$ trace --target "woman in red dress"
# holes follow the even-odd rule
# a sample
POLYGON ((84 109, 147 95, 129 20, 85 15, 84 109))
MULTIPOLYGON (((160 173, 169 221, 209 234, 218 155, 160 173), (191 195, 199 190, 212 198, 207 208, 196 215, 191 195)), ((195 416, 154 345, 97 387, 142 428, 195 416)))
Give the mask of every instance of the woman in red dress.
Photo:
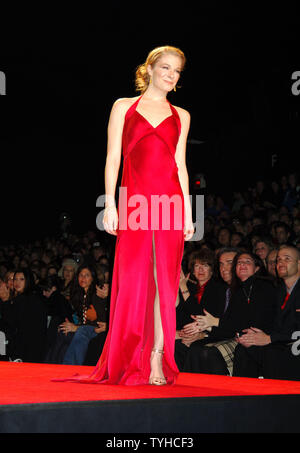
POLYGON ((106 232, 117 236, 111 294, 109 330, 102 354, 91 376, 77 378, 82 382, 135 385, 148 383, 156 385, 173 384, 179 374, 174 357, 176 322, 175 308, 178 291, 184 240, 190 240, 194 232, 189 194, 189 183, 185 160, 187 135, 189 130, 190 116, 186 110, 171 105, 166 98, 169 91, 176 90, 176 86, 185 63, 185 57, 182 50, 165 45, 150 52, 146 61, 136 70, 136 87, 143 94, 139 97, 118 99, 113 105, 108 126, 108 142, 105 178, 106 199, 103 223, 106 232), (118 210, 115 204, 115 193, 122 154, 123 158, 123 170, 121 188, 126 192, 127 198, 119 197, 118 210))

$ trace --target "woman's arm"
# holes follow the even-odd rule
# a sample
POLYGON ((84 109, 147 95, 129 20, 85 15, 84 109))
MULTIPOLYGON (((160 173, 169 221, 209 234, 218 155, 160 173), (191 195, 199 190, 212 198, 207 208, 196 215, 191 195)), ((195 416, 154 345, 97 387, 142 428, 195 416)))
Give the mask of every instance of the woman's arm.
POLYGON ((190 114, 185 110, 177 107, 177 108, 181 123, 181 133, 178 142, 175 155, 175 159, 178 169, 178 175, 180 183, 184 198, 184 202, 185 220, 184 230, 185 240, 190 240, 194 233, 194 229, 192 219, 192 212, 191 205, 189 197, 189 179, 187 170, 186 165, 186 146, 187 138, 190 126, 190 114))
POLYGON ((118 221, 118 216, 115 201, 115 194, 121 160, 122 142, 122 138, 125 115, 130 104, 128 99, 118 99, 113 105, 110 115, 107 132, 107 153, 105 169, 105 211, 103 221, 104 227, 107 232, 116 236, 116 232, 118 221))
POLYGON ((181 267, 180 279, 179 286, 180 289, 184 300, 185 301, 190 297, 190 293, 187 284, 188 279, 189 281, 190 272, 186 277, 181 267))

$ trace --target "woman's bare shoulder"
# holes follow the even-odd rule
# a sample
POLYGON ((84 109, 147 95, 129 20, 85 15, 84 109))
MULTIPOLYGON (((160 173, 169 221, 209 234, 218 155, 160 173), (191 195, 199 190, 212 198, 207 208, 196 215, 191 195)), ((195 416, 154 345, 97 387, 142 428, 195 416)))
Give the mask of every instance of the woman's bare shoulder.
POLYGON ((135 96, 137 97, 124 98, 120 98, 115 101, 113 105, 113 110, 122 113, 126 113, 126 112, 131 105, 137 100, 139 96, 135 96))
POLYGON ((187 110, 180 107, 176 106, 173 105, 173 106, 177 111, 181 119, 188 120, 190 119, 190 114, 187 110))
POLYGON ((188 130, 190 126, 190 122, 191 118, 190 113, 186 110, 182 108, 177 106, 173 106, 176 110, 179 116, 182 126, 186 128, 186 130, 188 130))

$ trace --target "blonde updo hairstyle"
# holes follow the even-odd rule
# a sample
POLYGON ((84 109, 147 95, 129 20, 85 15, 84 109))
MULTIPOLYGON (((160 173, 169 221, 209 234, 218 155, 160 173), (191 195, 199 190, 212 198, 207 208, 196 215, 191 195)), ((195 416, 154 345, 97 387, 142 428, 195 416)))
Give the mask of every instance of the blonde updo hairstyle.
POLYGON ((139 65, 136 71, 135 83, 136 91, 144 93, 148 87, 150 82, 150 77, 148 73, 147 68, 149 65, 153 67, 160 57, 164 54, 172 54, 180 57, 182 61, 182 70, 183 70, 186 62, 186 58, 183 52, 178 48, 171 46, 162 46, 154 49, 149 53, 146 60, 143 64, 139 65))

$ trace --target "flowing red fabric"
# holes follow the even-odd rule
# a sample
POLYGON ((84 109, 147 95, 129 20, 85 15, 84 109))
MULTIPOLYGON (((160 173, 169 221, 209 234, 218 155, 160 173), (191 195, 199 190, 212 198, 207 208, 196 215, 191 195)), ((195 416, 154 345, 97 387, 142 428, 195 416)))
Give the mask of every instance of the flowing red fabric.
POLYGON ((141 97, 139 97, 126 113, 123 131, 122 151, 123 155, 123 170, 121 187, 127 190, 127 203, 119 197, 118 212, 119 216, 111 293, 109 331, 101 356, 91 376, 76 376, 67 380, 90 383, 137 385, 149 383, 150 367, 150 356, 154 338, 154 302, 156 287, 154 278, 153 235, 154 237, 157 281, 164 340, 163 371, 168 384, 174 384, 179 371, 174 358, 176 323, 175 304, 179 287, 180 269, 184 246, 184 201, 178 175, 178 168, 174 157, 181 129, 180 118, 175 108, 169 102, 170 114, 157 127, 153 127, 145 117, 136 110, 141 97), (175 197, 177 202, 170 203, 170 210, 160 208, 158 217, 152 195, 175 197), (132 223, 134 220, 142 223, 142 228, 137 229, 132 223), (163 224, 170 222, 170 226, 167 230, 163 224), (140 213, 137 217, 137 206, 140 213))

